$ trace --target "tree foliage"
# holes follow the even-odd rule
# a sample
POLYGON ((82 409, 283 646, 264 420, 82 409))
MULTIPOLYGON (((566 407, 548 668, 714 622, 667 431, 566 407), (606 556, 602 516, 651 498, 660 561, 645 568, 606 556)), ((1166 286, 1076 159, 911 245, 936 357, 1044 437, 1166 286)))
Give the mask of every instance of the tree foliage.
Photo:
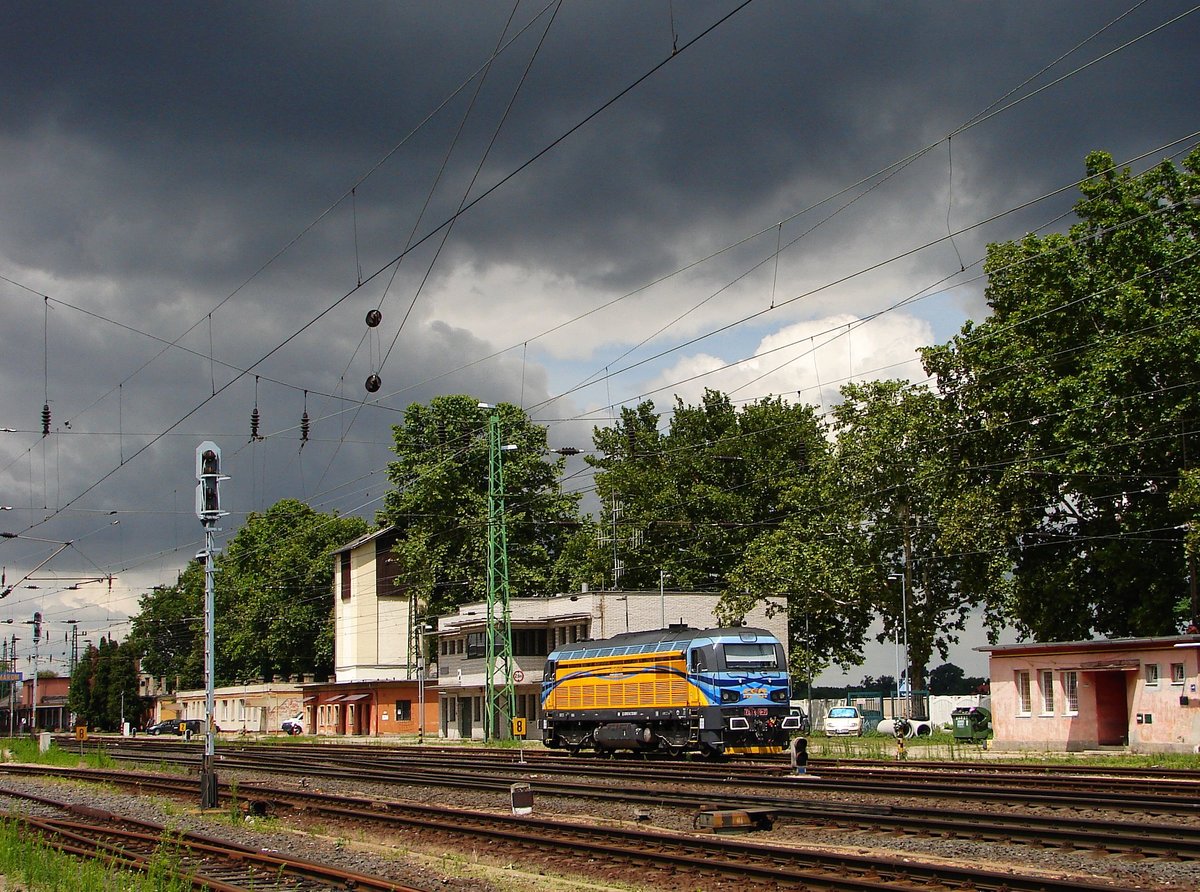
POLYGON ((948 344, 925 351, 925 363, 962 426, 961 447, 979 517, 999 529, 996 616, 1043 640, 1171 633, 1186 621, 1187 606, 1181 509, 1171 505, 1171 495, 1198 454, 1200 335, 1196 297, 1200 279, 1199 149, 1179 169, 1166 162, 1136 177, 1102 152, 1089 155, 1075 223, 1067 233, 990 245, 987 258, 989 318, 977 327, 969 324, 948 344))
MULTIPOLYGON (((332 589, 333 569, 331 552, 368 531, 364 519, 318 513, 300 501, 284 499, 262 513, 253 512, 215 561, 214 592, 215 675, 218 683, 309 673, 328 676, 333 669, 332 589)), ((187 688, 203 685, 204 624, 203 620, 204 568, 199 560, 190 563, 174 586, 159 586, 141 598, 139 615, 134 618, 130 640, 141 657, 143 672, 168 679, 169 686, 187 688)))
POLYGON ((503 445, 516 447, 502 452, 509 585, 512 596, 552 595, 562 582, 560 558, 578 524, 576 495, 563 493, 559 480, 564 459, 551 457, 545 428, 533 424, 520 408, 504 402, 493 409, 481 409, 476 399, 459 395, 435 397, 428 405, 412 404, 406 410, 403 423, 393 428, 397 459, 387 466, 391 488, 377 517, 381 524, 395 527, 399 539, 394 547, 401 585, 414 590, 418 603, 428 615, 446 612, 466 601, 486 597, 489 467, 488 421, 493 411, 498 417, 503 445))
POLYGON ((808 453, 821 438, 811 409, 768 397, 736 409, 727 395, 708 389, 699 405, 691 406, 677 400, 666 431, 659 431, 660 419, 651 401, 623 410, 616 426, 594 430, 596 489, 602 503, 597 545, 591 554, 591 583, 604 587, 650 588, 659 586, 661 571, 676 588, 714 588, 721 585, 757 535, 779 523, 784 514, 784 494, 809 471, 808 453), (618 581, 613 578, 614 561, 621 565, 618 581))
POLYGON ((973 546, 986 532, 986 525, 960 490, 953 418, 947 415, 943 402, 927 388, 892 380, 848 384, 842 388, 842 401, 833 411, 836 442, 831 459, 836 484, 832 486, 843 525, 857 526, 866 541, 864 548, 875 574, 870 590, 884 627, 879 639, 907 638, 909 669, 916 690, 925 687, 925 668, 935 650, 944 658, 960 633, 971 610, 985 598, 988 560, 973 546))
POLYGON ((68 709, 76 715, 76 720, 92 727, 107 731, 120 731, 122 718, 137 725, 148 704, 139 696, 136 647, 129 641, 120 644, 103 637, 98 646, 89 644, 72 674, 68 694, 68 709))
POLYGON ((811 406, 790 404, 780 398, 764 398, 736 408, 727 395, 708 389, 697 406, 677 400, 665 432, 651 402, 623 409, 616 426, 594 430, 596 481, 602 507, 597 540, 588 550, 588 583, 647 589, 669 582, 674 589, 721 590, 717 620, 737 625, 756 606, 785 602, 791 638, 789 645, 793 671, 809 679, 834 662, 845 665, 857 663, 870 614, 862 599, 867 586, 859 536, 830 517, 823 474, 828 445, 811 406), (613 566, 621 566, 620 578, 614 579, 613 566))

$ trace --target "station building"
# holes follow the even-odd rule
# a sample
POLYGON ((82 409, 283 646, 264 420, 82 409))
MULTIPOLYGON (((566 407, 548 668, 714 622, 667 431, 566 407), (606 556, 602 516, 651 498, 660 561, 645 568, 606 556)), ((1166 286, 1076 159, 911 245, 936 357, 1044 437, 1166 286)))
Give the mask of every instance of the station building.
POLYGON ((976 648, 989 654, 994 742, 997 748, 1050 751, 1078 751, 1110 748, 1130 752, 1199 752, 1200 744, 1200 635, 1069 642, 1034 643, 976 648))
MULTIPOLYGON (((259 734, 279 731, 284 720, 302 713, 303 686, 298 678, 293 681, 258 682, 224 686, 214 689, 214 708, 213 721, 222 734, 259 734)), ((206 692, 202 689, 178 691, 172 695, 161 695, 158 700, 157 721, 195 719, 203 721, 206 711, 206 692)))

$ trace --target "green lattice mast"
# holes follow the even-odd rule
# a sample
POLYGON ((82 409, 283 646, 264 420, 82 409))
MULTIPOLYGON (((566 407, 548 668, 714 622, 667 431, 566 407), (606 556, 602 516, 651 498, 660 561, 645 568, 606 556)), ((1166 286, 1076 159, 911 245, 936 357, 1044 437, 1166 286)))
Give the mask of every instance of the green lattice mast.
POLYGON ((506 532, 504 510, 504 492, 502 458, 503 452, 514 447, 502 446, 499 414, 494 409, 489 416, 488 562, 487 573, 487 597, 486 670, 487 699, 484 721, 485 739, 490 740, 511 737, 511 719, 515 700, 506 532))

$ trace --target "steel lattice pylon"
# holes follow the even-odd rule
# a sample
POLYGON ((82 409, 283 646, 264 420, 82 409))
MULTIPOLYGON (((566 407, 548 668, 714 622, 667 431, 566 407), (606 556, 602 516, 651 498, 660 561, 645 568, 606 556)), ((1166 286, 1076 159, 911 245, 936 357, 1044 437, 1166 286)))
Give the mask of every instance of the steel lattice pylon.
POLYGON ((504 512, 504 492, 500 419, 494 410, 489 417, 488 433, 489 438, 488 541, 486 659, 486 707, 484 715, 484 732, 487 740, 511 737, 511 721, 515 700, 506 532, 504 512))

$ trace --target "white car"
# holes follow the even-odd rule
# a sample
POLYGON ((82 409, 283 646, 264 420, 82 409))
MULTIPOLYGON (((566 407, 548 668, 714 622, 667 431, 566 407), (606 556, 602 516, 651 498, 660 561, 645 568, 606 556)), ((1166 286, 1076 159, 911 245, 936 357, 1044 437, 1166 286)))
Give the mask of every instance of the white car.
POLYGON ((825 718, 824 729, 827 736, 861 736, 863 732, 863 718, 859 708, 852 706, 836 706, 830 708, 825 718))
POLYGON ((297 715, 297 717, 286 719, 281 723, 281 730, 290 735, 298 735, 304 733, 304 724, 303 717, 297 715))

